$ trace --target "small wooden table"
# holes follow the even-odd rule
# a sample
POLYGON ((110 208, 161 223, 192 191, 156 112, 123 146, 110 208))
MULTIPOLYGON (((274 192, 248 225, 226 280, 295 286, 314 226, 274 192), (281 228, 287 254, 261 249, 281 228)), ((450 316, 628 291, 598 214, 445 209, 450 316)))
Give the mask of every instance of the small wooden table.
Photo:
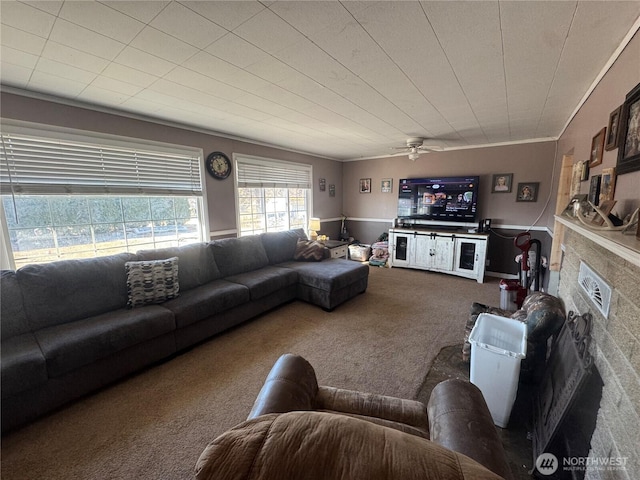
POLYGON ((329 240, 322 242, 329 249, 331 254, 331 258, 347 258, 348 242, 333 240, 329 240))

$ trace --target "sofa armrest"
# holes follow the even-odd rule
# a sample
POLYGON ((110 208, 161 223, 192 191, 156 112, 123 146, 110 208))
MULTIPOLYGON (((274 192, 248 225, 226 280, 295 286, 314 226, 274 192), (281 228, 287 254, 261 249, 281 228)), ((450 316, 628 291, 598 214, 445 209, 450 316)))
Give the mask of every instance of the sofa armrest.
POLYGON ((315 409, 381 419, 414 427, 428 435, 429 427, 425 404, 421 402, 376 394, 348 390, 324 386, 320 386, 316 398, 315 409))
POLYGON ((311 410, 318 390, 317 380, 313 367, 302 357, 290 354, 284 354, 276 361, 255 401, 252 409, 248 417, 249 420, 261 415, 272 413, 281 413, 299 410, 311 410))
POLYGON ((503 446, 481 391, 474 385, 469 382, 459 379, 451 379, 439 383, 432 391, 427 408, 430 425, 430 432, 431 440, 445 447, 470 457, 507 480, 513 478, 503 446))

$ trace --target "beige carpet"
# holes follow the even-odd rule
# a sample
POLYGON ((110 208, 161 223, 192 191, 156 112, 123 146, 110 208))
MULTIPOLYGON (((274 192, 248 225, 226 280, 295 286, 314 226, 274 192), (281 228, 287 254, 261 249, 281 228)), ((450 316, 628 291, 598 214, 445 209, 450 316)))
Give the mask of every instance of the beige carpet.
POLYGON ((494 305, 499 305, 498 279, 489 279, 483 285, 470 280, 428 272, 372 267, 368 291, 329 313, 317 307, 296 301, 244 324, 168 361, 85 398, 2 439, 2 479, 65 479, 190 479, 197 458, 208 442, 227 429, 245 419, 266 375, 276 359, 284 352, 300 353, 314 365, 321 384, 410 398, 415 398, 430 366, 441 348, 461 343, 470 305, 474 301, 494 305))

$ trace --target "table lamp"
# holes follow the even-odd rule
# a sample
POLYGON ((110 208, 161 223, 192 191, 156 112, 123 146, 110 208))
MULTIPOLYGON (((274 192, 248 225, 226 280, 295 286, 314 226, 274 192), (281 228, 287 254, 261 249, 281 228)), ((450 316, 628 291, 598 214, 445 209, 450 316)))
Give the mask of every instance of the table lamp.
POLYGON ((317 232, 321 227, 320 219, 318 218, 312 217, 314 218, 310 218, 309 227, 310 233, 309 231, 310 239, 316 241, 318 236, 317 232))

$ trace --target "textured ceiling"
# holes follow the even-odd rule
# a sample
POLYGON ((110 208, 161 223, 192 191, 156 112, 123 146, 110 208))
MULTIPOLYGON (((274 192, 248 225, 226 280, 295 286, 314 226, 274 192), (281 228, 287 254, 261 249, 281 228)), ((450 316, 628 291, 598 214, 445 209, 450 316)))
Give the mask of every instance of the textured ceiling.
POLYGON ((640 17, 640 1, 450 1, 446 2, 388 1, 1 1, 0 6, 1 27, 1 81, 3 85, 105 107, 341 160, 386 155, 411 136, 430 137, 428 144, 451 148, 557 137, 593 83, 640 17))

